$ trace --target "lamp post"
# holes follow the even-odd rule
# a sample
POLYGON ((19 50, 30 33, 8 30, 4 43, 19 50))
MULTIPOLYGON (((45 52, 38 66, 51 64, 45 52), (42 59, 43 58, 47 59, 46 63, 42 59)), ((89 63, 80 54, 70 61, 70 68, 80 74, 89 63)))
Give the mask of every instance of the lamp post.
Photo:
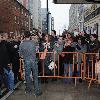
POLYGON ((48 24, 49 16, 48 12, 49 14, 48 2, 48 0, 47 1, 47 35, 48 33, 48 27, 49 25, 48 24))

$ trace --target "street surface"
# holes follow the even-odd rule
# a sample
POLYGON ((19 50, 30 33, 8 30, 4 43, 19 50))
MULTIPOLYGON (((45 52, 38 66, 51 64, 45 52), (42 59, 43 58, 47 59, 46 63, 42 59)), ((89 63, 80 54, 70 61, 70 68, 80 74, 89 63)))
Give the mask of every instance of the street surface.
POLYGON ((42 90, 43 94, 40 96, 36 98, 35 99, 34 93, 30 95, 26 95, 25 92, 25 86, 23 82, 16 90, 15 90, 13 94, 9 96, 6 100, 100 100, 100 88, 97 89, 95 86, 95 89, 92 85, 90 89, 88 89, 88 84, 85 82, 81 83, 77 83, 77 84, 76 88, 75 86, 72 82, 72 84, 66 84, 62 82, 64 81, 59 80, 57 81, 46 83, 42 83, 42 90))

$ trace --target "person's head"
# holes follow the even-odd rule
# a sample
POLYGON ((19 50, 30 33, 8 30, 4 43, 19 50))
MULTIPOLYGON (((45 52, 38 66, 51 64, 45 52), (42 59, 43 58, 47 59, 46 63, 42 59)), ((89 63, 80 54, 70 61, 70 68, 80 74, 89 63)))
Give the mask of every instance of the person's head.
POLYGON ((30 31, 25 31, 24 34, 25 39, 30 39, 31 33, 30 35, 30 31))
POLYGON ((56 32, 57 31, 53 30, 52 29, 51 36, 55 37, 56 36, 56 32))
POLYGON ((67 33, 66 36, 66 38, 71 38, 72 37, 71 33, 67 33))
POLYGON ((67 39, 65 43, 65 46, 70 46, 72 42, 70 39, 67 39))
POLYGON ((50 42, 52 40, 52 36, 48 34, 45 34, 44 37, 44 41, 46 42, 50 42))
POLYGON ((81 39, 78 39, 78 43, 81 44, 82 44, 82 43, 81 39))
POLYGON ((45 41, 48 42, 49 35, 47 33, 44 37, 45 41))
POLYGON ((24 41, 24 36, 22 34, 20 37, 21 42, 23 39, 24 41))
POLYGON ((16 35, 14 33, 12 38, 14 39, 12 40, 17 40, 16 37, 16 35))
POLYGON ((36 35, 31 35, 31 40, 36 41, 34 42, 38 42, 39 37, 35 34, 36 35))
POLYGON ((90 36, 90 40, 93 41, 97 39, 99 37, 95 34, 91 34, 90 36))
POLYGON ((56 47, 59 47, 60 46, 58 42, 55 43, 56 47))
POLYGON ((7 40, 8 38, 8 34, 7 33, 3 33, 2 36, 3 36, 3 40, 7 40))
POLYGON ((20 40, 20 35, 16 35, 15 41, 20 41, 21 39, 20 40))
POLYGON ((63 39, 63 37, 61 35, 58 39, 58 42, 61 43, 62 43, 63 39))

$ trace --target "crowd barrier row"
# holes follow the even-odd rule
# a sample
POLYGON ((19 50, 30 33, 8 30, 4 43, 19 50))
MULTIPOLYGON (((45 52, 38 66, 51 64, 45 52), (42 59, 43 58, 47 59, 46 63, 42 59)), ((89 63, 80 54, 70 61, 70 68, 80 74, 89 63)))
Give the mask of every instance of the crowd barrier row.
MULTIPOLYGON (((43 56, 42 58, 44 58, 39 60, 42 60, 43 64, 41 67, 42 67, 41 69, 41 73, 43 73, 39 75, 39 77, 43 78, 41 77, 56 78, 74 78, 75 80, 75 85, 76 87, 76 83, 78 79, 89 80, 89 84, 88 88, 90 88, 92 81, 96 81, 96 82, 100 83, 100 61, 98 59, 98 53, 87 53, 71 52, 63 52, 60 54, 58 54, 54 52, 47 52, 46 54, 43 52, 39 52, 38 54, 39 58, 41 58, 41 55, 43 56), (71 68, 71 64, 68 64, 67 75, 63 74, 64 75, 60 75, 61 67, 63 66, 60 66, 60 57, 62 57, 62 62, 66 53, 67 55, 68 53, 68 56, 72 55, 72 71, 71 68), (48 67, 48 68, 51 73, 52 74, 45 74, 45 59, 48 55, 50 58, 50 55, 52 59, 49 66, 48 67), (74 73, 75 74, 71 76, 70 73, 74 73)), ((21 78, 23 78, 23 67, 24 63, 22 57, 20 60, 20 68, 21 78)))

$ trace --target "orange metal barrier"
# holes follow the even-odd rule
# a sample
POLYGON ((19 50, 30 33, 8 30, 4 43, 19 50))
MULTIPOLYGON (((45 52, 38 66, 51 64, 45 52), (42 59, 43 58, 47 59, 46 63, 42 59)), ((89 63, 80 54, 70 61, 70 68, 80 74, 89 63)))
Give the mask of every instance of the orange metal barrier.
POLYGON ((98 53, 85 53, 84 56, 85 56, 84 60, 85 70, 85 77, 87 80, 91 80, 90 81, 88 88, 89 88, 92 82, 93 81, 97 81, 95 82, 100 83, 99 75, 100 71, 100 69, 98 57, 98 53))
MULTIPOLYGON (((98 66, 97 56, 96 58, 97 53, 87 53, 71 52, 62 52, 62 54, 73 54, 73 64, 72 62, 73 68, 72 73, 76 73, 76 75, 72 76, 70 74, 71 70, 70 69, 70 65, 69 63, 68 73, 67 71, 68 75, 64 76, 66 75, 60 75, 60 67, 62 66, 59 66, 59 56, 61 54, 58 54, 58 60, 56 63, 56 56, 55 52, 46 52, 46 56, 42 58, 46 58, 48 56, 53 56, 54 60, 53 58, 52 63, 53 61, 52 65, 53 63, 52 67, 54 67, 52 71, 51 70, 51 75, 49 74, 50 75, 45 74, 45 64, 44 66, 45 59, 41 59, 43 63, 42 64, 42 68, 41 72, 42 74, 38 76, 42 78, 44 78, 42 77, 55 78, 74 78, 75 80, 75 85, 76 87, 76 83, 77 79, 85 79, 90 80, 90 82, 88 88, 89 88, 92 82, 93 81, 100 82, 100 80, 98 78, 99 75, 98 70, 99 67, 98 66), (80 75, 77 75, 77 71, 79 68, 80 66, 80 75), (89 61, 88 59, 89 57, 89 61), (58 66, 56 66, 57 64, 58 66)), ((22 76, 22 65, 23 61, 24 60, 20 59, 20 68, 21 78, 22 76)), ((41 54, 43 55, 44 52, 39 52, 38 55, 39 53, 39 58, 41 58, 41 54)))
POLYGON ((23 79, 23 66, 24 62, 23 64, 23 59, 20 58, 19 61, 20 59, 20 78, 23 79))
MULTIPOLYGON (((62 52, 62 54, 73 54, 73 64, 72 62, 73 68, 72 73, 75 73, 75 68, 77 71, 78 67, 81 67, 80 68, 80 75, 78 76, 74 75, 76 76, 71 76, 70 73, 71 72, 70 68, 70 64, 69 63, 68 73, 67 71, 68 75, 64 76, 66 75, 61 75, 63 76, 59 75, 60 71, 60 67, 62 66, 59 66, 59 55, 58 53, 58 58, 57 56, 58 60, 56 64, 55 57, 56 54, 53 52, 49 52, 45 53, 48 54, 45 56, 53 56, 54 59, 52 60, 52 64, 55 64, 51 66, 54 67, 52 71, 51 70, 51 75, 49 74, 50 75, 45 74, 45 69, 44 60, 46 59, 42 59, 43 64, 41 72, 42 74, 38 76, 41 77, 56 78, 74 78, 75 80, 75 86, 76 84, 76 79, 77 79, 81 78, 82 80, 84 72, 83 63, 80 64, 80 66, 77 65, 79 64, 77 63, 79 58, 78 59, 79 53, 82 57, 82 61, 83 61, 83 54, 82 53, 74 52, 62 52), (75 64, 75 59, 76 61, 76 67, 75 64), (58 66, 55 65, 57 64, 58 66)), ((22 62, 20 58, 20 69, 22 69, 22 64, 23 60, 22 62)), ((44 52, 39 52, 39 58, 41 58, 41 53, 43 55, 44 52)), ((21 75, 22 77, 22 71, 20 71, 21 75)), ((45 58, 44 56, 43 58, 45 58)))

